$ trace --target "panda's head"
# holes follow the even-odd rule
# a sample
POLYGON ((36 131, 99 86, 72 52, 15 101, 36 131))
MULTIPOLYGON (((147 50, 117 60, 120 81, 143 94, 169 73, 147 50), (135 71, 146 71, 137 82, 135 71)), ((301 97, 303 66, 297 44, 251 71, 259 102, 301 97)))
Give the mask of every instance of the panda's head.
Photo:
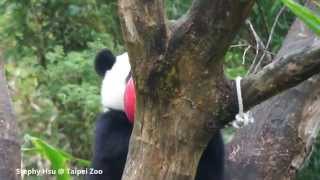
POLYGON ((130 69, 131 71, 128 55, 129 54, 125 53, 115 57, 110 50, 106 49, 102 49, 97 55, 95 59, 95 69, 98 74, 103 77, 103 80, 101 90, 101 98, 102 104, 104 111, 113 110, 119 110, 124 111, 124 94, 127 83, 131 76, 130 69))

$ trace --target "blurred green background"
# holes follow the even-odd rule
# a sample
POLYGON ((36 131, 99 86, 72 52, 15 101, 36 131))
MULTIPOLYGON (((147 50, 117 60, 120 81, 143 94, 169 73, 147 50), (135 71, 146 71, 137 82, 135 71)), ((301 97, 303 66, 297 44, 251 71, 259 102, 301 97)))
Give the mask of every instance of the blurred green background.
MULTIPOLYGON (((31 0, 27 1, 15 0, 0 0, 0 50, 6 61, 6 73, 18 120, 21 133, 21 138, 26 134, 38 137, 49 144, 71 154, 75 157, 90 160, 91 152, 95 117, 100 110, 100 86, 101 80, 95 73, 93 69, 93 60, 98 50, 107 47, 117 54, 125 51, 117 14, 117 5, 115 0, 31 0)), ((265 47, 271 34, 272 38, 270 45, 266 48, 268 52, 262 65, 268 61, 280 47, 283 39, 294 18, 293 14, 287 10, 282 10, 282 3, 277 0, 258 0, 249 19, 255 31, 259 36, 265 47), (274 33, 272 33, 273 24, 275 24, 274 33), (279 19, 275 22, 277 15, 279 15, 279 19)), ((245 75, 253 61, 261 57, 261 50, 259 57, 256 57, 256 43, 249 25, 245 25, 241 30, 225 57, 225 64, 226 74, 231 78, 237 75, 245 75)), ((23 160, 23 168, 46 168, 50 167, 49 161, 45 160, 41 154, 27 148, 32 146, 28 140, 24 143, 23 160)), ((320 143, 317 143, 316 148, 309 162, 299 175, 299 179, 320 179, 320 143)), ((182 15, 190 7, 191 0, 166 0, 167 16, 171 19, 175 19, 182 15)), ((82 168, 82 163, 71 162, 70 166, 82 168)), ((24 177, 28 179, 50 179, 50 177, 24 177)))

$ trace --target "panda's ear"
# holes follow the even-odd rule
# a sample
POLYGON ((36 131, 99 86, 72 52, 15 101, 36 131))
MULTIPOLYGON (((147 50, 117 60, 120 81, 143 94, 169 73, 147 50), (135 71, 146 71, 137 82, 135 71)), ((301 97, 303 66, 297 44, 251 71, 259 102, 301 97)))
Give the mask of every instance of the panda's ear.
POLYGON ((104 76, 106 71, 111 69, 116 60, 115 56, 113 55, 111 51, 107 49, 103 49, 96 55, 95 60, 95 65, 94 63, 96 73, 101 76, 104 76))

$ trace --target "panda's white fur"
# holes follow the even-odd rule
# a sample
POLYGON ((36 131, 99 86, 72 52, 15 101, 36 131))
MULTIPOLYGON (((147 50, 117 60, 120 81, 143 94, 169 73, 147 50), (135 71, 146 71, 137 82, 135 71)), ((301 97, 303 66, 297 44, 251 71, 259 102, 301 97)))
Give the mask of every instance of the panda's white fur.
POLYGON ((118 110, 124 110, 124 102, 123 104, 124 93, 126 85, 126 80, 130 72, 131 66, 130 68, 129 58, 127 52, 116 57, 116 61, 115 62, 110 70, 106 71, 105 76, 102 83, 101 94, 102 105, 105 112, 111 109, 118 110))

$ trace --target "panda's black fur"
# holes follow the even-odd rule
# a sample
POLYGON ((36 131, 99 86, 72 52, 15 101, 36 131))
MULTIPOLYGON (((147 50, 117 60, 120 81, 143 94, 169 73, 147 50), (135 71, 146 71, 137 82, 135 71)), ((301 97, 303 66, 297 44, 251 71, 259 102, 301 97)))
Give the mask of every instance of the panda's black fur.
MULTIPOLYGON (((129 141, 133 126, 129 121, 122 109, 114 109, 111 107, 104 107, 108 109, 98 117, 96 122, 95 141, 92 164, 92 168, 103 171, 103 175, 88 176, 87 180, 121 180, 122 175, 124 168, 128 151, 129 141)), ((224 144, 220 133, 214 136, 209 143, 200 160, 195 180, 222 180, 224 171, 224 144)), ((108 71, 110 71, 118 59, 112 55, 111 51, 104 49, 97 54, 95 61, 95 69, 97 73, 105 78, 108 76, 108 71)), ((102 92, 103 94, 108 92, 102 92)))
POLYGON ((111 69, 116 60, 115 56, 112 53, 112 52, 107 49, 103 49, 105 50, 101 50, 96 56, 94 64, 96 73, 101 76, 103 77, 104 76, 106 71, 111 69))

